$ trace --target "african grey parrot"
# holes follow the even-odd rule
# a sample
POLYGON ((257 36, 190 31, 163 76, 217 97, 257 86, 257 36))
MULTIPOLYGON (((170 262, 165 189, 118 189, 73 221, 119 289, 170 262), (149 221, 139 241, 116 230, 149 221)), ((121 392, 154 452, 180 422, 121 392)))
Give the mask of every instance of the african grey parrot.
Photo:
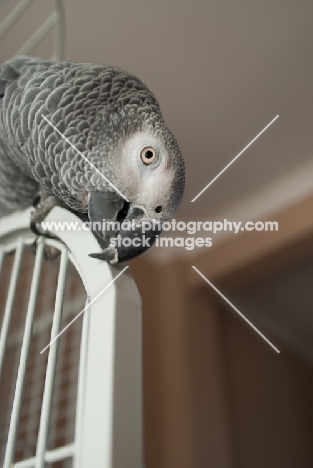
MULTIPOLYGON (((139 236, 141 222, 154 219, 162 222, 172 217, 183 196, 185 175, 184 163, 176 140, 164 121, 159 105, 154 96, 138 78, 117 68, 67 62, 56 62, 19 56, 0 65, 0 217, 17 209, 27 208, 37 197, 37 204, 31 217, 32 225, 40 225, 53 206, 60 205, 76 213, 87 213, 90 221, 116 220, 136 222, 136 231, 124 230, 114 233, 122 238, 139 236), (88 162, 58 134, 57 129, 88 159, 88 162), (89 165, 89 160, 98 171, 89 165)), ((103 251, 91 256, 114 263, 131 259, 146 250, 148 246, 112 247, 108 241, 112 235, 99 229, 95 232, 103 251)), ((160 231, 156 228, 149 232, 150 246, 160 231)))

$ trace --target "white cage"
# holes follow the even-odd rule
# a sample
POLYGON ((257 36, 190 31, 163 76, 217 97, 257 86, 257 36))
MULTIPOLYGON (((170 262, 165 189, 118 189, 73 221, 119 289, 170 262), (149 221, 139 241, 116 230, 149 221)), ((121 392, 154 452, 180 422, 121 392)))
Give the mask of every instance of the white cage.
MULTIPOLYGON (((3 464, 3 468, 43 468, 47 466, 71 466, 77 468, 101 467, 106 468, 138 468, 142 466, 142 407, 141 342, 141 301, 135 284, 128 271, 123 272, 123 266, 109 267, 106 263, 89 258, 87 254, 99 250, 95 236, 78 228, 76 232, 66 231, 56 233, 61 241, 39 238, 29 286, 28 304, 23 329, 14 397, 12 405, 3 464), (55 291, 55 304, 51 330, 51 339, 60 333, 67 275, 67 264, 73 264, 83 283, 90 306, 82 315, 82 323, 77 390, 76 411, 73 415, 74 435, 73 442, 48 450, 48 440, 56 375, 59 341, 66 340, 67 330, 49 347, 43 394, 41 400, 40 420, 34 456, 16 461, 15 457, 25 381, 27 376, 30 348, 35 331, 39 336, 47 317, 44 313, 39 324, 34 325, 37 298, 40 294, 42 265, 49 262, 44 262, 44 245, 52 245, 61 251, 55 291), (67 464, 53 464, 63 460, 73 460, 67 464), (120 274, 115 283, 110 283, 120 274), (111 285, 102 293, 106 285, 111 285)), ((6 360, 12 315, 14 302, 17 294, 18 280, 23 273, 21 266, 25 249, 34 242, 35 236, 28 228, 30 209, 4 218, 0 222, 0 264, 3 265, 5 257, 13 253, 14 258, 6 293, 1 302, 5 302, 0 335, 0 372, 6 360)), ((60 208, 54 208, 46 220, 70 221, 77 222, 81 227, 81 221, 74 215, 60 208)), ((37 359, 45 354, 37 353, 37 359)))
MULTIPOLYGON (((141 301, 135 284, 129 272, 120 267, 110 267, 104 262, 93 260, 87 255, 100 249, 94 236, 80 228, 75 232, 54 232, 60 240, 39 238, 35 257, 28 252, 36 237, 29 229, 30 210, 0 219, 0 309, 3 304, 0 337, 0 451, 0 461, 4 468, 43 468, 47 466, 62 468, 72 467, 77 468, 138 468, 142 466, 142 384, 141 355, 141 301), (39 351, 63 329, 65 318, 67 325, 84 306, 86 295, 88 308, 76 322, 42 355, 39 351), (61 252, 60 262, 54 266, 43 261, 45 246, 53 246, 61 252), (65 373, 72 377, 66 391, 58 381, 61 359, 68 361, 65 373), (55 412, 66 413, 71 434, 60 437, 60 429, 55 412), (67 279, 76 268, 76 287, 65 302, 67 279), (27 411, 22 450, 19 438, 25 407, 27 411), (49 449, 49 439, 53 434, 55 444, 49 449), (67 343, 71 343, 71 353, 65 353, 67 343), (27 302, 21 300, 22 289, 27 302), (8 256, 12 266, 7 268, 8 256), (27 267, 23 264, 28 254, 27 267), (31 379, 30 390, 26 387, 31 379), (25 280, 21 288, 21 277, 25 280)), ((42 39, 55 28, 54 60, 64 59, 65 37, 65 22, 62 0, 54 0, 54 10, 21 47, 15 55, 29 54, 42 39)), ((21 0, 0 24, 0 39, 12 28, 34 0, 21 0)), ((73 221, 81 225, 81 221, 65 209, 55 208, 46 220, 73 221)))

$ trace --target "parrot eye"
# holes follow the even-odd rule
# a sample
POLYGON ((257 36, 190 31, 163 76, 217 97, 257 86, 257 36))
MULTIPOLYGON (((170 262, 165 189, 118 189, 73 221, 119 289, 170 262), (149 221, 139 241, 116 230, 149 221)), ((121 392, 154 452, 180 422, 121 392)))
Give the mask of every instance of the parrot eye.
POLYGON ((146 165, 150 165, 151 164, 157 159, 157 155, 155 150, 151 147, 146 147, 144 148, 143 148, 140 154, 142 162, 146 165))

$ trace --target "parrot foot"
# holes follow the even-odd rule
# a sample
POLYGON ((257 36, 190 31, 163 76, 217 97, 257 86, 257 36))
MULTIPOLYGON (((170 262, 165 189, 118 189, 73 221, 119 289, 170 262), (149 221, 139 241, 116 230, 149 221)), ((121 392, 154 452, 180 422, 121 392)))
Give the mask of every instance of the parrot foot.
POLYGON ((90 257, 97 259, 106 261, 111 264, 116 264, 118 261, 118 253, 116 248, 111 246, 110 246, 106 248, 101 252, 97 253, 89 254, 90 257))
MULTIPOLYGON (((31 215, 30 224, 30 228, 35 235, 38 236, 35 240, 32 246, 32 250, 35 255, 37 248, 37 244, 39 236, 45 237, 45 238, 58 240, 58 238, 49 232, 45 231, 41 228, 41 223, 55 206, 60 206, 62 203, 56 197, 45 192, 40 192, 35 198, 33 202, 34 209, 31 215)), ((60 255, 60 251, 56 248, 52 246, 45 245, 44 250, 44 256, 45 260, 53 261, 57 259, 60 255)))
POLYGON ((40 225, 41 223, 55 206, 63 206, 62 202, 53 195, 49 194, 45 192, 40 192, 35 198, 33 202, 34 209, 31 214, 30 228, 36 235, 56 239, 56 237, 52 235, 41 229, 40 225))
POLYGON ((55 206, 65 206, 62 201, 53 195, 49 194, 46 192, 40 192, 35 198, 33 202, 34 209, 31 215, 31 221, 37 224, 41 223, 55 206))

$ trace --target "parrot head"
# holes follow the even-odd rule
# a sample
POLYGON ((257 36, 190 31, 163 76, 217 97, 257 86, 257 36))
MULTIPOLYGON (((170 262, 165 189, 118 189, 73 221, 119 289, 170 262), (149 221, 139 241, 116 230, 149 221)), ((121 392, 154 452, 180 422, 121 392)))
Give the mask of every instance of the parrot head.
POLYGON ((172 218, 180 203, 183 195, 185 182, 185 171, 184 164, 180 150, 175 138, 159 115, 156 124, 152 125, 145 115, 144 124, 132 131, 128 129, 121 131, 125 124, 125 117, 119 123, 119 128, 115 135, 122 135, 110 144, 109 156, 105 159, 115 162, 110 166, 104 164, 99 166, 114 187, 104 184, 104 180, 97 179, 97 189, 88 192, 88 213, 92 226, 97 226, 95 231, 103 250, 99 253, 90 254, 93 257, 113 263, 127 261, 139 255, 152 246, 156 238, 161 232, 161 224, 172 218), (108 229, 109 221, 115 229, 108 229), (102 227, 105 219, 106 227, 102 227), (120 225, 113 225, 117 221, 120 225))

